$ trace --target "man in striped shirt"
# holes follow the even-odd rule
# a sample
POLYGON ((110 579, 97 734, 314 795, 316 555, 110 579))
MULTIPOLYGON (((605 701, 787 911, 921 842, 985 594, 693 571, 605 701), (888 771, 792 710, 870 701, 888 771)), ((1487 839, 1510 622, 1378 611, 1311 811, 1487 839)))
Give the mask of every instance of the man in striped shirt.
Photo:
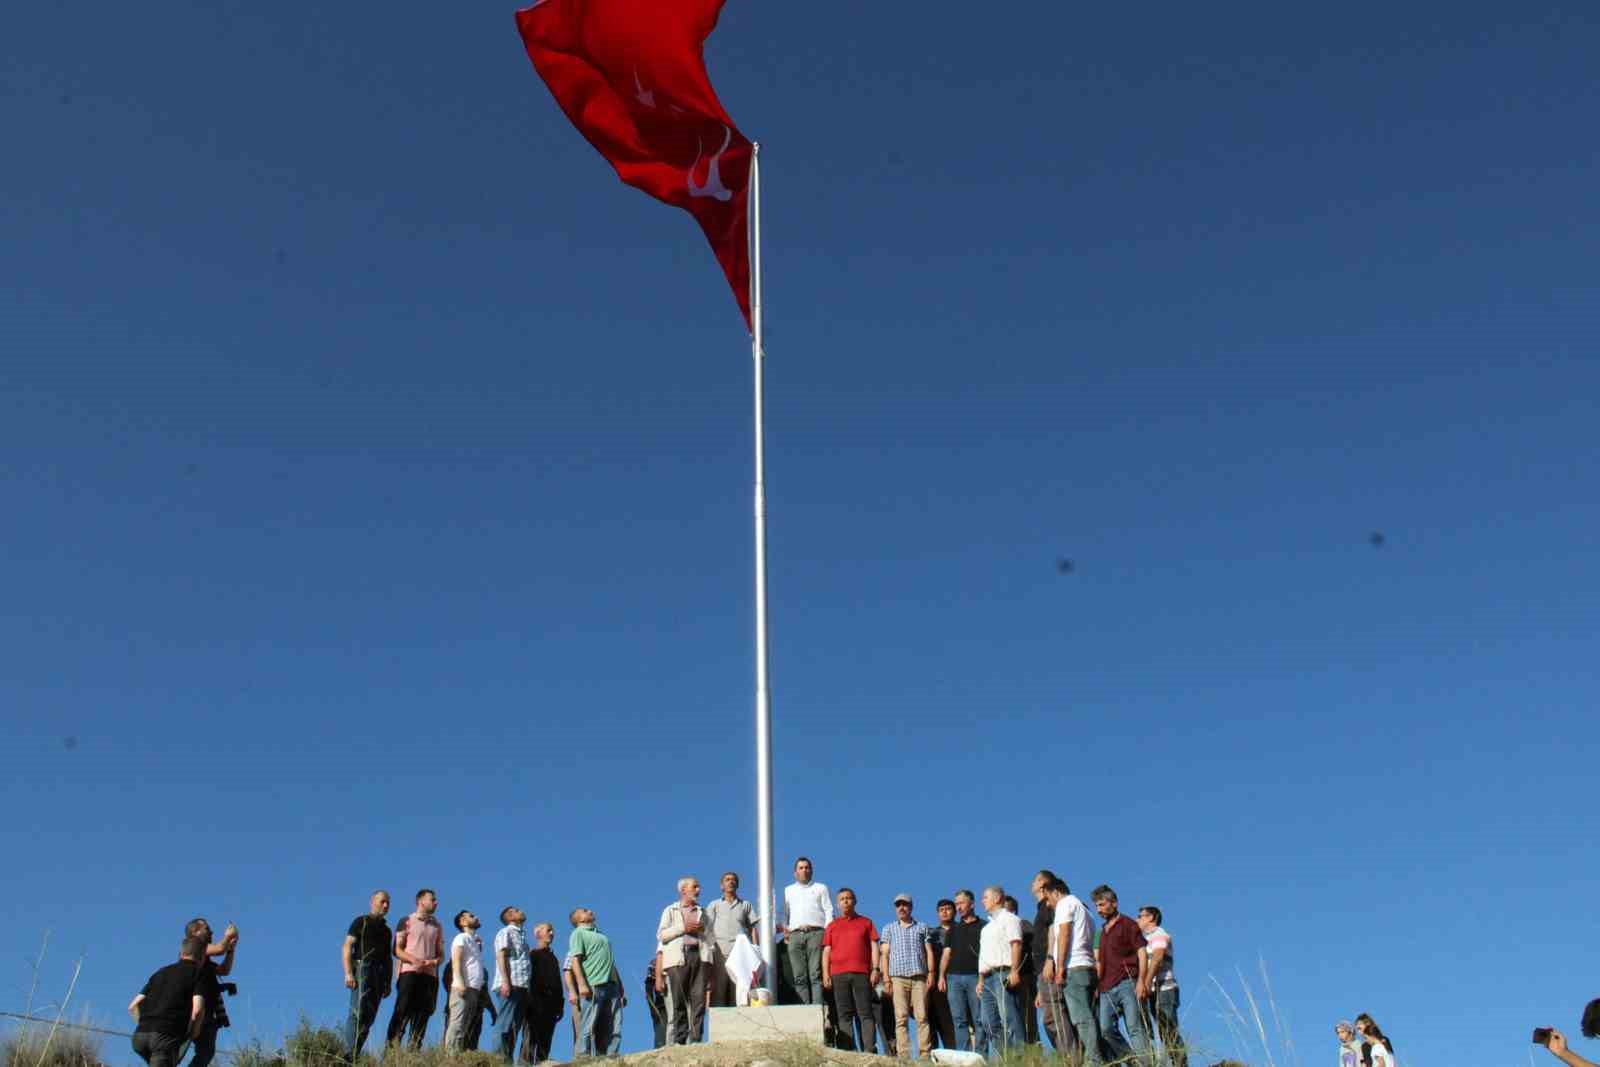
POLYGON ((1140 908, 1136 921, 1145 937, 1149 972, 1148 995, 1145 1002, 1147 1012, 1153 1010, 1155 1025, 1173 1067, 1187 1067, 1187 1058, 1178 1024, 1179 990, 1174 971, 1172 938, 1162 927, 1162 912, 1158 907, 1147 905, 1140 908))

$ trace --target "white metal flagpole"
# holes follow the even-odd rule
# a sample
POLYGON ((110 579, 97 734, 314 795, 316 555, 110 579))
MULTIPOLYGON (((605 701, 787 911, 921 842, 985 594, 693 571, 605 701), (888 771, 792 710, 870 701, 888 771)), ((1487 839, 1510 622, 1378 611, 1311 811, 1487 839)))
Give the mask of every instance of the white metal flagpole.
POLYGON ((762 338, 762 293, 759 160, 760 144, 752 144, 749 190, 750 292, 754 394, 754 503, 756 698, 758 874, 760 945, 771 1003, 775 1003, 779 984, 775 947, 776 905, 773 882, 773 821, 771 755, 771 710, 768 665, 765 468, 764 423, 764 354, 762 338))

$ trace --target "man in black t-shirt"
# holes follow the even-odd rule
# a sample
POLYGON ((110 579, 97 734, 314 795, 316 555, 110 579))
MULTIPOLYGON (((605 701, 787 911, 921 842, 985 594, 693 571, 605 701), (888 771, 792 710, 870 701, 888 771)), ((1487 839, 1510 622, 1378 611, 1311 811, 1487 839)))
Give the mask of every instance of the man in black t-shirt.
POLYGON ((979 1012, 978 983, 979 945, 983 923, 976 915, 974 905, 975 897, 970 889, 961 889, 955 894, 956 920, 944 933, 939 988, 947 995, 954 1024, 956 1049, 963 1051, 981 1051, 987 1040, 979 1012))
POLYGON ((151 976, 141 991, 129 1004, 128 1011, 138 1024, 131 1040, 134 1051, 152 1067, 175 1067, 187 1051, 187 1045, 199 1035, 205 1022, 206 1006, 199 961, 205 954, 208 941, 199 937, 187 937, 181 945, 179 961, 162 968, 151 976))
POLYGON ((350 1002, 344 1029, 345 1043, 349 1059, 353 1062, 360 1053, 376 1017, 381 1000, 389 996, 393 989, 392 934, 385 917, 390 907, 390 897, 387 891, 379 890, 371 895, 369 913, 358 917, 351 923, 343 943, 342 954, 345 984, 350 993, 350 1002))

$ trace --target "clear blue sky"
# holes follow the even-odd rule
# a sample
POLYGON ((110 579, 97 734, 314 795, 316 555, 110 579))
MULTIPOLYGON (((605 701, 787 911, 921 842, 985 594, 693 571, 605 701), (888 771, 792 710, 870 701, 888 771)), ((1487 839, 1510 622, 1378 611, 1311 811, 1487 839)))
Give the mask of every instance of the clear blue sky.
MULTIPOLYGON (((1265 962, 1304 1062, 1327 1060, 1335 1018, 1371 1011, 1410 1067, 1524 1063, 1531 1026, 1574 1024, 1594 986, 1593 711, 1600 697, 1597 469, 1600 16, 1591 4, 1134 7, 732 3, 707 51, 722 100, 765 151, 778 852, 815 856, 821 881, 854 885, 875 920, 902 887, 922 901, 994 880, 1020 891, 1040 865, 1168 912, 1192 1035, 1232 1051, 1207 982, 1265 962)), ((592 904, 635 978, 679 873, 753 872, 748 344, 736 309, 692 220, 623 186, 561 116, 526 60, 507 5, 172 3, 16 8, 0 45, 0 649, 5 751, 0 1008, 20 1008, 39 937, 53 931, 40 999, 58 999, 77 955, 85 966, 72 1007, 112 1023, 194 914, 243 927, 232 1042, 343 1013, 338 943, 372 888, 438 887, 443 914, 521 904, 538 920, 592 904)))

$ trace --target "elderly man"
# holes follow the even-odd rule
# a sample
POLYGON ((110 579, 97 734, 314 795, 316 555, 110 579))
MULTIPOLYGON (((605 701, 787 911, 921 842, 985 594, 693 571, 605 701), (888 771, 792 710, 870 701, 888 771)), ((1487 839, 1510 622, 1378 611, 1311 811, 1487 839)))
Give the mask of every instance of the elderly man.
POLYGON ((982 1018, 988 1045, 997 1055, 1025 1043, 1025 1033, 1021 1011, 1021 1001, 1023 933, 1018 917, 1004 906, 1005 892, 1000 886, 990 886, 983 891, 982 904, 990 919, 980 934, 978 991, 982 1008, 982 1018))
POLYGON ((908 1018, 915 1018, 921 1057, 928 1058, 932 1048, 932 1030, 928 1022, 927 999, 929 976, 933 973, 934 959, 930 932, 912 913, 913 901, 909 894, 901 893, 894 898, 895 919, 885 924, 880 933, 881 965, 886 995, 892 999, 895 1037, 894 1048, 898 1059, 909 1059, 911 1055, 909 1039, 908 1018))
POLYGON ((701 885, 695 877, 685 876, 677 881, 678 900, 664 908, 659 920, 657 936, 670 994, 668 1045, 681 1045, 700 1040, 706 1006, 707 980, 711 954, 706 944, 704 914, 698 902, 701 885))
POLYGON ((598 931, 595 911, 579 906, 568 915, 573 928, 568 945, 569 972, 572 976, 581 1010, 580 1032, 573 1056, 620 1055, 622 1010, 626 1003, 626 996, 619 979, 610 939, 598 931))
POLYGON ((536 1064, 549 1059, 555 1026, 564 1013, 565 1002, 561 961, 552 947, 556 931, 552 923, 542 922, 533 927, 534 947, 529 953, 531 973, 522 1051, 518 1061, 524 1064, 536 1064))
POLYGON ((709 981, 711 1007, 731 1007, 737 1004, 737 992, 734 981, 726 967, 741 933, 755 943, 759 940, 756 928, 756 915, 752 905, 738 896, 740 880, 736 872, 724 872, 720 880, 721 896, 704 907, 704 916, 713 948, 709 981))

